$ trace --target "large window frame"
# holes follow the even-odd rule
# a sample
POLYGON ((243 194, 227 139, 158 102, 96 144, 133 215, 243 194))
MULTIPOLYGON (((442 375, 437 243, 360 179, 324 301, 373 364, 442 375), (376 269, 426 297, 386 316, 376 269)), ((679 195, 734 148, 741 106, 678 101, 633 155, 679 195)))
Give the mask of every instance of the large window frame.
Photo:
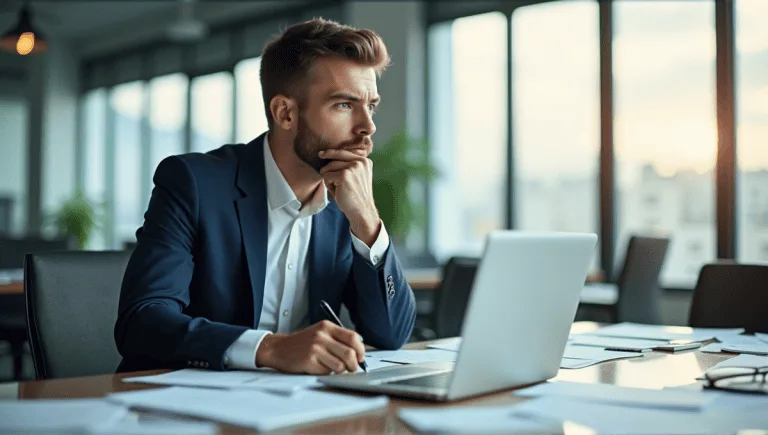
MULTIPOLYGON (((716 65, 715 85, 716 89, 717 151, 715 166, 715 214, 717 259, 734 260, 737 254, 736 191, 736 145, 734 107, 734 0, 698 0, 704 2, 713 2, 715 7, 716 65)), ((599 251, 600 267, 605 277, 615 276, 616 238, 614 131, 613 46, 614 26, 613 7, 615 3, 627 0, 596 0, 599 6, 600 100, 600 134, 598 175, 599 185, 598 211, 600 236, 599 251)), ((527 2, 500 5, 483 8, 479 6, 466 10, 468 6, 461 3, 451 7, 439 7, 431 2, 428 8, 427 27, 466 16, 489 12, 502 12, 507 16, 510 42, 513 33, 512 16, 515 9, 554 0, 532 0, 527 2)), ((515 149, 512 119, 512 92, 514 88, 512 68, 508 68, 509 106, 508 140, 507 145, 508 164, 506 190, 506 228, 515 229, 514 169, 515 165, 515 149)), ((428 238, 436 236, 430 232, 428 238)), ((513 59, 510 52, 508 58, 513 59)))

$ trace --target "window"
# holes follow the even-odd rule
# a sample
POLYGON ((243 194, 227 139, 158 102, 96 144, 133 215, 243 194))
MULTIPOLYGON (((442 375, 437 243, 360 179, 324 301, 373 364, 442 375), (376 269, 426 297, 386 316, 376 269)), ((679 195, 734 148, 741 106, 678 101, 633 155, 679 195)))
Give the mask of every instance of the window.
POLYGON ((135 240, 135 232, 142 222, 142 216, 143 208, 141 190, 141 129, 144 101, 144 82, 131 82, 114 87, 110 96, 110 105, 114 113, 114 175, 115 179, 114 228, 115 241, 119 247, 123 242, 135 240))
POLYGON ((25 223, 27 214, 27 171, 26 162, 27 162, 29 107, 28 103, 22 98, 10 98, 3 95, 0 99, 0 136, 0 149, 2 153, 0 160, 0 234, 4 233, 23 234, 28 229, 25 223))
MULTIPOLYGON (((588 232, 598 232, 598 159, 600 143, 599 42, 598 3, 593 1, 547 3, 519 8, 512 14, 512 100, 514 171, 515 226, 519 229, 588 232)), ((598 258, 595 254, 593 265, 597 268, 598 258)))
POLYGON ((768 28, 765 24, 765 19, 768 15, 768 2, 761 0, 736 0, 734 4, 735 10, 735 60, 736 144, 738 168, 737 203, 738 259, 744 262, 768 262, 768 178, 768 28))
POLYGON ((237 84, 236 109, 237 122, 236 143, 247 143, 257 137, 268 129, 263 100, 260 79, 260 71, 261 57, 242 61, 235 68, 235 76, 237 84))
POLYGON ((146 172, 150 178, 149 187, 153 186, 151 179, 158 164, 166 157, 184 152, 184 129, 186 120, 187 94, 188 78, 182 74, 172 74, 153 79, 149 83, 150 104, 149 109, 149 122, 151 130, 149 150, 149 167, 146 172))
MULTIPOLYGON (((82 155, 83 161, 83 192, 86 197, 97 204, 102 204, 106 198, 106 145, 107 105, 107 91, 103 88, 88 92, 82 101, 81 106, 83 121, 82 155)), ((106 241, 103 227, 93 232, 89 240, 88 249, 101 249, 106 248, 106 241)))
POLYGON ((429 31, 428 42, 430 80, 429 85, 429 125, 430 155, 440 172, 430 191, 430 205, 431 250, 441 260, 456 254, 479 255, 483 246, 485 236, 489 231, 504 227, 507 129, 507 19, 504 14, 494 12, 460 19, 432 26, 429 31))
POLYGON ((192 136, 191 146, 192 152, 206 152, 233 141, 232 129, 233 125, 233 80, 231 74, 226 72, 212 74, 198 77, 192 80, 191 97, 192 136))
POLYGON ((616 207, 618 238, 616 253, 618 259, 624 258, 628 237, 633 234, 661 234, 670 236, 671 241, 661 279, 663 285, 671 287, 693 287, 703 264, 713 260, 716 256, 714 168, 716 148, 714 1, 679 1, 651 2, 617 1, 614 5, 614 34, 613 38, 615 107, 616 207), (651 196, 658 197, 656 206, 648 207, 643 199, 651 196), (694 245, 702 247, 695 252, 685 247, 694 245), (659 223, 652 227, 643 223, 650 221, 659 223))

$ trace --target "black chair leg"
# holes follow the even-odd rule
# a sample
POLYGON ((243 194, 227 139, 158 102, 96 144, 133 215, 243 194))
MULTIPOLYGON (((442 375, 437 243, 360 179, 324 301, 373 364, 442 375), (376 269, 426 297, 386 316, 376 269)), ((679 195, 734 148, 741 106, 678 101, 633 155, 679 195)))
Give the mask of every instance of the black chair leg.
POLYGON ((15 380, 19 381, 22 380, 23 374, 24 342, 12 342, 11 347, 11 352, 13 360, 13 371, 15 380))

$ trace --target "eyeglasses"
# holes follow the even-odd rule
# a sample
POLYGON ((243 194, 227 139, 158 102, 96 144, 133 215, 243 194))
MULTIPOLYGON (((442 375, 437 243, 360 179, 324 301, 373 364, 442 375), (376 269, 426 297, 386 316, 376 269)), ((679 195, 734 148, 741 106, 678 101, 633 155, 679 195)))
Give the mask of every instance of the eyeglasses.
POLYGON ((709 369, 704 376, 706 383, 703 388, 709 389, 762 394, 768 394, 768 367, 725 367, 721 368, 709 369))

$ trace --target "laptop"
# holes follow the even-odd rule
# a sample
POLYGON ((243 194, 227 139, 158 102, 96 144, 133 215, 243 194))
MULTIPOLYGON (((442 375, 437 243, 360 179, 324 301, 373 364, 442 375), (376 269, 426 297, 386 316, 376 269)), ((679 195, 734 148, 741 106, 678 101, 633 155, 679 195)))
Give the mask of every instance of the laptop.
POLYGON ((389 367, 366 373, 349 373, 320 377, 319 381, 325 385, 340 389, 378 393, 437 401, 448 401, 539 382, 552 378, 557 374, 597 242, 597 235, 589 233, 540 233, 513 231, 497 231, 489 234, 464 316, 461 345, 455 362, 436 362, 389 367))

